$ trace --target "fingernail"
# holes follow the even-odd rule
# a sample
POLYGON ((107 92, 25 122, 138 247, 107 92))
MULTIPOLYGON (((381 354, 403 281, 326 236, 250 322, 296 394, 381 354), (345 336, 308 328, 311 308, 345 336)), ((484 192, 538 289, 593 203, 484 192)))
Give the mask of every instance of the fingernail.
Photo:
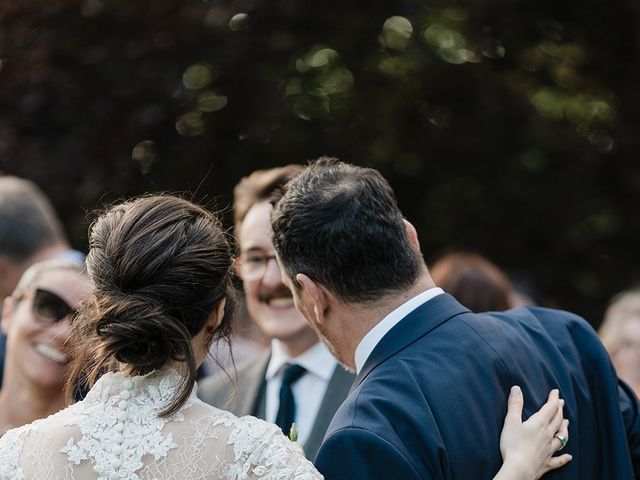
POLYGON ((564 399, 560 399, 560 404, 562 407, 566 404, 565 403, 564 399))
POLYGON ((521 388, 517 385, 515 385, 511 387, 511 394, 520 394, 521 392, 521 388))

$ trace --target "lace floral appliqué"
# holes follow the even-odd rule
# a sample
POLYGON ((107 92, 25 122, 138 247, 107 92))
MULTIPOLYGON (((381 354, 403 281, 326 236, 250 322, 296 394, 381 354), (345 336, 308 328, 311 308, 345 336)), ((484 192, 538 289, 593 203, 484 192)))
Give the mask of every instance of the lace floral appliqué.
POLYGON ((283 437, 280 428, 267 422, 251 417, 243 417, 238 419, 230 415, 214 422, 214 426, 222 425, 233 428, 226 443, 233 447, 234 457, 227 474, 230 480, 247 480, 251 478, 258 478, 262 480, 277 480, 286 479, 305 480, 322 478, 309 461, 300 461, 300 457, 304 458, 302 450, 298 445, 289 441, 283 437))
POLYGON ((104 375, 91 391, 87 399, 88 407, 78 412, 66 425, 78 427, 83 436, 77 442, 71 437, 61 452, 67 454, 69 461, 77 465, 86 460, 91 460, 94 465, 93 469, 102 478, 113 480, 117 479, 138 480, 139 476, 135 472, 143 466, 142 455, 153 455, 156 460, 166 456, 169 450, 177 447, 171 434, 163 435, 162 430, 168 421, 182 421, 184 417, 181 412, 167 418, 158 415, 173 398, 181 379, 174 370, 167 374, 152 373, 148 376, 129 378, 120 373, 104 375), (159 376, 155 383, 153 376, 159 376))
POLYGON ((85 399, 52 416, 6 433, 0 440, 0 480, 205 480, 322 480, 321 476, 304 456, 301 448, 284 437, 278 427, 253 417, 238 417, 205 404, 196 398, 194 390, 188 400, 175 415, 166 418, 160 416, 179 390, 183 378, 173 369, 164 369, 146 376, 129 377, 121 373, 106 374, 97 382, 85 399))

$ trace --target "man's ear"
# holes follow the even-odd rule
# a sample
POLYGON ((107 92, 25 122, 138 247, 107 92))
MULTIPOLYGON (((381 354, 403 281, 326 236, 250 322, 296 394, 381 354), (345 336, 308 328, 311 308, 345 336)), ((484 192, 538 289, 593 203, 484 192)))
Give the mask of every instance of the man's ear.
POLYGON ((403 219, 409 240, 412 245, 419 251, 420 251, 420 245, 416 229, 415 228, 408 220, 404 219, 403 219))
POLYGON ((10 296, 5 298, 2 305, 2 309, 0 321, 0 329, 4 335, 7 335, 8 333, 15 303, 15 301, 13 297, 10 296))
POLYGON ((301 289, 307 294, 313 304, 313 312, 317 322, 322 323, 325 317, 325 312, 328 305, 328 300, 327 293, 323 287, 311 279, 306 275, 301 273, 296 275, 296 281, 301 285, 301 289))

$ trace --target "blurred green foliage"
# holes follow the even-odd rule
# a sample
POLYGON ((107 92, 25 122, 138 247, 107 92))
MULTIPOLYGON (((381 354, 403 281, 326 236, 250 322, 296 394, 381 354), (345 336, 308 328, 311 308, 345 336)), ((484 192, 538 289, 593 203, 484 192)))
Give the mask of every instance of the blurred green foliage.
POLYGON ((639 243, 640 172, 637 159, 640 146, 640 5, 626 0, 570 2, 566 0, 521 0, 517 2, 425 2, 414 0, 343 2, 172 0, 25 0, 0 6, 0 169, 36 180, 58 205, 75 245, 85 249, 90 211, 120 197, 157 190, 187 191, 214 208, 228 208, 234 183, 254 169, 303 162, 325 153, 380 169, 392 182, 404 212, 418 227, 427 261, 451 248, 474 249, 492 258, 533 293, 541 303, 575 310, 596 324, 610 295, 640 280, 639 243))

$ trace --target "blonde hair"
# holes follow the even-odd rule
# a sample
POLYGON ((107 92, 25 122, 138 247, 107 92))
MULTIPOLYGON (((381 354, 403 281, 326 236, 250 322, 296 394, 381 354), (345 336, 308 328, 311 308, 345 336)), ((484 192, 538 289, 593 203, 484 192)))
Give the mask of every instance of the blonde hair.
POLYGON ((607 349, 610 355, 615 354, 620 347, 624 339, 622 329, 623 325, 629 320, 634 319, 640 320, 640 288, 625 291, 618 294, 612 298, 605 314, 604 320, 598 332, 603 343, 607 349))
POLYGON ((18 297, 24 292, 33 287, 38 281, 42 274, 49 271, 68 270, 78 273, 86 274, 84 267, 84 262, 67 259, 51 258, 32 264, 22 275, 12 294, 14 298, 18 297))

